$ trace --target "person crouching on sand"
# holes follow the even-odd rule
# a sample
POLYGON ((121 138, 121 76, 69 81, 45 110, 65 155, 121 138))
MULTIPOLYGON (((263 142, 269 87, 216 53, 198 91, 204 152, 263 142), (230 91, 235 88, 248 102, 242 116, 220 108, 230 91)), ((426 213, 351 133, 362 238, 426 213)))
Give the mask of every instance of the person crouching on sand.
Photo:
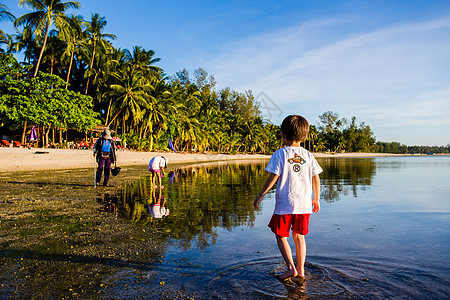
POLYGON ((155 181, 155 177, 158 177, 158 180, 160 188, 164 188, 161 184, 161 179, 165 174, 164 168, 166 168, 167 167, 168 159, 162 156, 156 156, 151 159, 148 166, 148 170, 152 173, 152 184, 153 188, 156 188, 155 181))
POLYGON ((282 280, 297 276, 302 278, 305 276, 304 267, 306 255, 306 247, 305 236, 309 231, 309 217, 312 212, 318 213, 320 209, 319 197, 320 193, 320 180, 319 175, 322 169, 312 154, 299 144, 305 140, 309 131, 309 125, 305 118, 298 115, 290 115, 284 119, 281 125, 281 137, 284 147, 276 151, 271 158, 266 169, 270 174, 260 193, 254 200, 254 206, 256 210, 264 196, 278 180, 275 196, 276 200, 274 212, 268 225, 276 236, 277 244, 288 269, 285 273, 277 277, 282 280), (293 261, 292 252, 287 240, 291 230, 295 244, 297 260, 297 267, 293 261))

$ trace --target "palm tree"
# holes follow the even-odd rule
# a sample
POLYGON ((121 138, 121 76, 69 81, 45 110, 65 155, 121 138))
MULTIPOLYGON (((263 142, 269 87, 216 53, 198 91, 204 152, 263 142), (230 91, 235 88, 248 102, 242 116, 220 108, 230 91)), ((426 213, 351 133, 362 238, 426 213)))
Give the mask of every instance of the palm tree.
POLYGON ((69 64, 67 72, 66 83, 66 89, 68 88, 74 57, 77 46, 80 46, 83 40, 84 36, 83 27, 85 23, 81 15, 74 15, 72 14, 69 20, 69 25, 63 28, 59 31, 59 35, 61 40, 65 41, 67 46, 63 54, 63 59, 69 57, 69 64))
MULTIPOLYGON (((0 21, 8 20, 10 21, 14 21, 15 19, 14 15, 12 15, 9 11, 9 10, 4 4, 0 3, 0 21)), ((5 34, 0 28, 0 42, 3 43, 8 43, 9 39, 7 34, 5 34)))
POLYGON ((59 73, 61 69, 61 62, 60 58, 62 57, 65 46, 65 44, 62 40, 58 38, 57 34, 58 34, 56 30, 51 30, 48 37, 47 41, 46 50, 46 55, 42 57, 40 68, 42 70, 53 75, 55 70, 59 73))
POLYGON ((36 41, 33 37, 32 30, 28 27, 24 27, 21 33, 17 28, 16 31, 17 33, 12 35, 12 40, 8 48, 8 52, 19 52, 24 50, 24 59, 27 64, 31 66, 31 60, 36 58, 38 53, 37 45, 36 41))
MULTIPOLYGON (((105 39, 115 39, 116 37, 115 35, 102 33, 107 24, 105 17, 101 17, 97 14, 92 14, 91 21, 87 23, 87 29, 86 31, 88 35, 88 41, 91 46, 92 51, 91 60, 89 65, 89 69, 92 69, 94 65, 94 61, 98 45, 101 45, 102 49, 107 50, 112 50, 112 46, 105 39)), ((85 94, 87 94, 89 85, 89 75, 88 77, 85 90, 85 94)))
MULTIPOLYGON (((0 21, 7 20, 14 21, 15 19, 14 15, 10 13, 8 7, 5 5, 1 3, 0 4, 0 21)), ((0 30, 0 32, 1 32, 3 33, 4 32, 0 30)))
POLYGON ((61 2, 61 0, 19 0, 19 6, 27 5, 36 10, 36 11, 26 14, 18 18, 15 22, 15 26, 23 25, 30 26, 34 29, 34 33, 40 36, 44 33, 44 37, 42 46, 36 66, 34 76, 36 77, 46 44, 49 32, 53 24, 55 24, 57 28, 62 28, 68 25, 68 17, 64 14, 67 9, 74 8, 76 9, 80 7, 79 2, 73 1, 61 2))
POLYGON ((160 74, 162 70, 158 67, 154 66, 154 64, 160 61, 160 58, 153 58, 154 54, 155 54, 153 50, 146 50, 139 46, 134 46, 132 52, 127 50, 128 63, 129 63, 142 72, 145 77, 161 77, 160 74))
POLYGON ((149 84, 143 82, 140 72, 128 65, 115 74, 113 74, 118 83, 110 85, 111 89, 110 95, 115 99, 111 106, 111 111, 115 114, 108 126, 122 113, 123 123, 131 117, 135 126, 142 120, 142 110, 148 106, 148 93, 153 87, 149 84))

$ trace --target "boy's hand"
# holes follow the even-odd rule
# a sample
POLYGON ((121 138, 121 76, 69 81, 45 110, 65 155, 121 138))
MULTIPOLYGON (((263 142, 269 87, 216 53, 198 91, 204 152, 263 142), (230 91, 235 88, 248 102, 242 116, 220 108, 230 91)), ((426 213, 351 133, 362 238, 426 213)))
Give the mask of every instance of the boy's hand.
POLYGON ((313 199, 312 202, 313 211, 314 213, 318 213, 320 210, 320 204, 319 199, 313 199))
POLYGON ((258 195, 255 199, 253 205, 255 209, 258 209, 259 203, 263 200, 264 196, 262 196, 258 195))

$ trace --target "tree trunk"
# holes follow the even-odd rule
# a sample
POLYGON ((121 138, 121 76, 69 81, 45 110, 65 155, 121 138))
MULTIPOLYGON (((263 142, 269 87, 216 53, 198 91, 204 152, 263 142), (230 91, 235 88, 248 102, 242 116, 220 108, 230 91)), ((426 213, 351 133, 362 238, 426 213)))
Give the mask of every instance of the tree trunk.
POLYGON ((47 148, 49 144, 49 134, 51 129, 51 125, 50 127, 49 125, 46 131, 44 126, 43 129, 43 131, 45 139, 44 138, 45 145, 44 143, 44 148, 47 148))
POLYGON ((107 126, 109 117, 110 109, 112 101, 112 98, 111 98, 108 105, 107 113, 106 117, 105 126, 107 126))
POLYGON ((51 60, 51 65, 50 74, 53 75, 54 61, 54 57, 52 57, 51 60))
POLYGON ((22 140, 21 141, 22 145, 24 145, 26 140, 26 135, 27 121, 24 121, 24 127, 22 136, 22 140))
POLYGON ((34 72, 34 77, 38 76, 37 75, 40 64, 46 44, 48 35, 49 28, 49 24, 47 24, 46 27, 45 31, 45 35, 42 48, 40 52, 39 58, 37 63, 36 65, 35 74, 34 72))
MULTIPOLYGON (((93 68, 95 53, 96 42, 94 39, 93 52, 93 53, 89 69, 92 69, 93 68)), ((89 81, 89 77, 88 77, 86 85, 85 94, 86 96, 88 92, 89 81)))
POLYGON ((65 89, 68 89, 69 82, 70 76, 72 65, 73 64, 74 52, 76 50, 73 50, 71 54, 71 57, 68 71, 66 80, 66 84, 65 89))

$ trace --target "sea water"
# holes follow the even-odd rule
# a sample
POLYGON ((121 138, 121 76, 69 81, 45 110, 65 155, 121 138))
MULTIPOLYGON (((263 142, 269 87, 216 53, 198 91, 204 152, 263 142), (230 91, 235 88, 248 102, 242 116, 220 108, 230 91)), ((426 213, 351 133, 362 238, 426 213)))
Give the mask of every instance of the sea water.
MULTIPOLYGON (((168 292, 198 299, 271 299, 275 298, 378 299, 385 298, 446 299, 450 298, 450 156, 422 156, 418 157, 354 158, 328 158, 318 159, 324 171, 321 175, 321 211, 310 218, 310 232, 307 236, 306 280, 281 282, 273 276, 286 270, 277 246, 275 238, 267 226, 274 208, 274 189, 267 194, 258 210, 254 210, 252 204, 267 178, 265 168, 267 161, 229 164, 217 163, 175 169, 163 180, 164 190, 152 188, 150 177, 145 178, 124 187, 121 197, 121 215, 139 226, 154 228, 167 236, 167 248, 159 263, 148 274, 149 278, 154 278, 153 285, 144 287, 132 283, 135 291, 144 289, 158 298, 168 292)), ((120 279, 124 280, 128 275, 123 273, 120 279)))

